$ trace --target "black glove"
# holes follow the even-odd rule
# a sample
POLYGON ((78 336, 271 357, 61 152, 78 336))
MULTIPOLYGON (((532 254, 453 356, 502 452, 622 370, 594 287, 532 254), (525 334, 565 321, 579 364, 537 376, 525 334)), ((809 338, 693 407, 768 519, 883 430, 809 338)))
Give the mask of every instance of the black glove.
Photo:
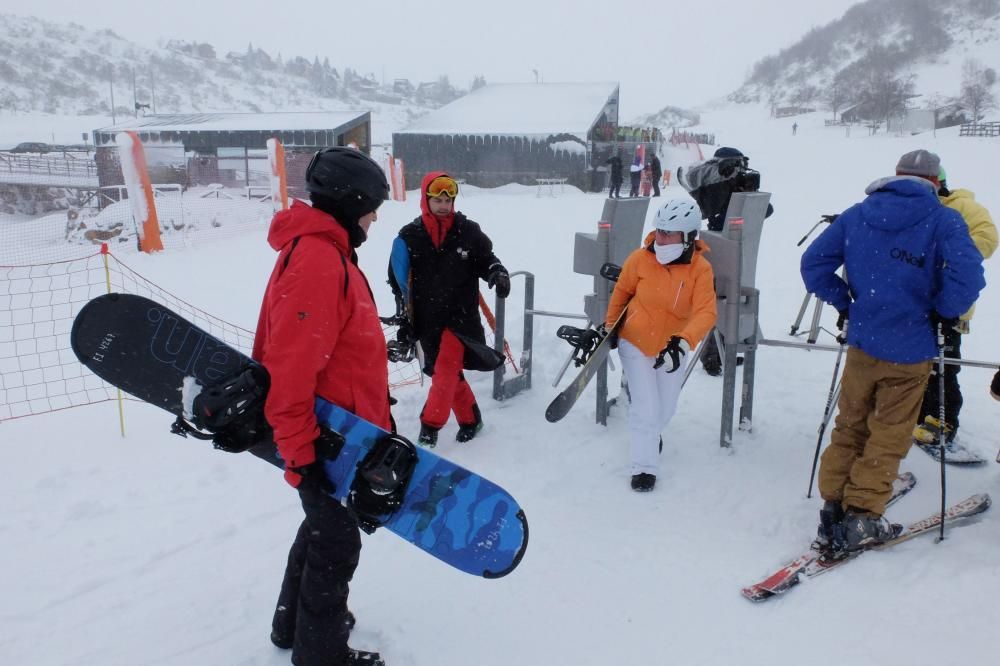
POLYGON ((298 491, 310 493, 332 494, 336 489, 325 474, 325 461, 337 458, 345 442, 343 436, 324 426, 320 426, 320 434, 314 442, 315 454, 315 459, 312 463, 290 469, 301 477, 301 481, 297 487, 298 491))
POLYGON ((935 332, 940 331, 945 332, 953 329, 960 324, 960 317, 945 317, 941 315, 936 311, 932 311, 930 315, 930 320, 935 332))
POLYGON ((685 340, 677 335, 670 338, 666 347, 660 351, 654 363, 653 368, 658 369, 668 362, 669 364, 666 370, 667 373, 675 372, 680 366, 681 360, 686 354, 687 350, 687 344, 685 340))
POLYGON ((1000 401, 1000 371, 999 369, 993 378, 990 389, 991 395, 996 400, 1000 401))
POLYGON ((838 318, 836 324, 837 329, 842 332, 844 332, 846 328, 849 318, 849 306, 841 310, 838 310, 838 318))
POLYGON ((613 350, 618 348, 619 337, 617 331, 611 333, 605 324, 601 324, 596 330, 602 341, 604 341, 607 337, 607 346, 613 350))
POLYGON ((506 299, 509 295, 511 286, 509 274, 505 268, 499 264, 495 264, 487 278, 487 283, 490 288, 495 288, 498 297, 506 299))
POLYGON ((415 358, 417 337, 411 324, 405 316, 397 315, 396 320, 398 327, 395 341, 390 340, 387 344, 387 353, 389 362, 398 363, 409 363, 415 358))
POLYGON ((407 317, 400 315, 398 318, 398 328, 396 334, 396 340, 401 343, 407 345, 413 344, 417 340, 413 326, 407 317))

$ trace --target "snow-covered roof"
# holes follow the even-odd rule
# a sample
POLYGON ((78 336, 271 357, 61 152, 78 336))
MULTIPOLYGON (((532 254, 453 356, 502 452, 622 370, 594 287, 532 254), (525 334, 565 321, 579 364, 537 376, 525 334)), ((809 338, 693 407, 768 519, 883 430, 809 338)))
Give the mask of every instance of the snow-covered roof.
POLYGON ((362 119, 368 112, 301 112, 245 113, 234 112, 220 113, 172 114, 158 114, 126 120, 115 125, 95 130, 99 132, 116 132, 128 130, 143 131, 259 131, 335 129, 362 119))
POLYGON ((586 135, 611 97, 618 93, 618 82, 588 83, 492 84, 483 87, 418 119, 398 133, 407 134, 506 135, 548 135, 562 133, 586 135))

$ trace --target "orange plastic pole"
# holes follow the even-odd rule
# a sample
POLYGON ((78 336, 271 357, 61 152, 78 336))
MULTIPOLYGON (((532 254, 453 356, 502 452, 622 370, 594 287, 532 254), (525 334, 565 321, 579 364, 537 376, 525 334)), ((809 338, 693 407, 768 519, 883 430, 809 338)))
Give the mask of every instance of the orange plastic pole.
POLYGON ((267 139, 268 156, 271 174, 270 183, 273 208, 277 212, 288 208, 287 179, 285 153, 283 146, 280 140, 276 138, 267 139))
POLYGON ((163 247, 152 187, 142 144, 136 132, 126 130, 127 137, 119 146, 123 175, 136 220, 142 227, 142 236, 140 240, 140 249, 145 252, 162 251, 163 247))
MULTIPOLYGON (((488 305, 481 291, 479 294, 479 302, 480 308, 488 323, 495 336, 496 330, 496 322, 495 317, 488 305)), ((504 348, 504 352, 516 374, 520 372, 515 362, 508 342, 505 338, 503 342, 504 348)))

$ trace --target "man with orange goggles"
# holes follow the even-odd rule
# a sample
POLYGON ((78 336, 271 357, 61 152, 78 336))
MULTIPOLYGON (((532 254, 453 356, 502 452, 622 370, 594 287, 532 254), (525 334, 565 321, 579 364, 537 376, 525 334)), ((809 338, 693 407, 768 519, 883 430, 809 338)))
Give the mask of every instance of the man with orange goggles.
POLYGON ((425 176, 421 185, 421 215, 401 229, 392 246, 389 270, 389 281, 397 300, 397 310, 403 320, 396 337, 404 345, 420 344, 424 354, 424 372, 432 377, 432 384, 420 416, 421 426, 418 443, 431 447, 436 445, 438 433, 453 412, 458 423, 457 442, 468 442, 483 428, 482 416, 474 395, 463 374, 464 370, 492 371, 503 363, 503 356, 487 345, 479 313, 479 279, 485 280, 500 298, 506 298, 510 290, 510 279, 507 271, 493 252, 492 242, 477 224, 454 209, 459 184, 444 172, 432 172, 425 176))
POLYGON ((451 199, 456 199, 458 192, 458 184, 452 177, 445 175, 434 178, 426 188, 426 193, 429 198, 435 198, 445 196, 451 199))

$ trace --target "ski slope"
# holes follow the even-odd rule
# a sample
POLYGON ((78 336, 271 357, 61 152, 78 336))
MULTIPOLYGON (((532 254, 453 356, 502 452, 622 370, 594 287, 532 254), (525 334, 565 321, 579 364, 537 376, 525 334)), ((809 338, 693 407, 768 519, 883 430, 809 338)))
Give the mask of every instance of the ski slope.
MULTIPOLYGON (((384 531, 366 537, 349 604, 359 620, 351 645, 381 651, 390 666, 682 664, 686 666, 741 664, 881 665, 994 664, 1000 581, 1000 512, 995 508, 973 524, 952 530, 942 545, 926 537, 865 558, 757 607, 738 592, 801 551, 813 537, 820 500, 805 498, 810 466, 834 362, 833 354, 767 347, 759 350, 753 432, 737 432, 731 452, 718 448, 722 382, 697 369, 682 394, 678 413, 664 437, 661 471, 655 492, 639 495, 629 489, 626 415, 615 407, 606 428, 594 424, 593 386, 563 421, 549 425, 542 414, 557 391, 550 385, 570 349, 553 334, 565 320, 536 319, 533 389, 501 404, 490 399, 491 377, 470 372, 487 427, 471 444, 458 445, 453 421, 443 430, 437 451, 510 489, 526 510, 532 535, 524 561, 513 574, 497 581, 477 579, 453 570, 384 531)), ((0 443, 7 462, 0 470, 0 664, 28 665, 280 666, 290 657, 269 643, 270 620, 289 546, 302 516, 297 497, 274 469, 247 455, 231 456, 169 434, 170 416, 148 405, 126 404, 127 438, 119 437, 116 406, 105 404, 1 423, 0 443)), ((868 182, 891 172, 899 155, 920 146, 940 153, 953 187, 967 187, 1000 218, 995 164, 1000 143, 939 130, 937 137, 845 137, 843 128, 824 128, 822 115, 773 120, 761 109, 741 107, 704 114, 704 130, 749 154, 777 211, 765 224, 758 270, 762 329, 768 338, 784 338, 803 298, 796 243, 820 217, 859 201, 868 182)), ((491 190, 464 188, 457 207, 483 226, 508 269, 534 272, 538 309, 579 313, 592 278, 571 273, 574 232, 595 232, 604 198, 568 189, 561 197, 537 197, 533 187, 509 186, 491 190)), ((274 258, 261 227, 240 237, 126 260, 133 268, 182 298, 230 321, 252 327, 274 258)), ((960 377, 964 393, 962 440, 992 461, 999 446, 1000 405, 987 396, 991 371, 965 368, 960 377)), ((384 277, 391 239, 418 211, 413 192, 408 203, 386 202, 360 255, 383 314, 394 309, 384 277)), ((915 448, 901 467, 916 474, 919 484, 889 515, 899 523, 920 519, 939 504, 938 466, 915 448)), ((989 285, 962 349, 965 357, 999 362, 1000 287, 989 285)), ((1000 464, 947 471, 951 502, 980 491, 1000 496, 1000 464)), ((398 390, 394 413, 402 433, 415 438, 426 386, 398 390)), ((521 310, 520 283, 516 278, 508 312, 521 310)), ((986 268, 989 283, 1000 271, 996 258, 986 268)), ((673 185, 654 204, 684 193, 673 185)), ((835 316, 828 307, 823 323, 832 329, 835 316)), ((520 332, 520 317, 514 315, 508 329, 520 332)), ((522 341, 509 335, 516 354, 522 341)))

